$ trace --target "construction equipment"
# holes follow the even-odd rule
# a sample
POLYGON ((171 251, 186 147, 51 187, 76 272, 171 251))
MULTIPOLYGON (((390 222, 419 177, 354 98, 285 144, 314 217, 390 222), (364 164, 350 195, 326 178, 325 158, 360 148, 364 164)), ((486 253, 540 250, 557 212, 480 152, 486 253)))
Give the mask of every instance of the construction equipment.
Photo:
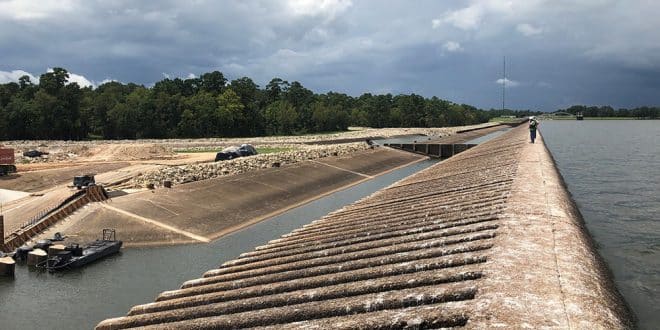
POLYGON ((3 148, 0 145, 0 176, 1 176, 16 172, 16 166, 14 165, 15 161, 14 154, 14 149, 8 148, 3 148))
POLYGON ((95 179, 94 174, 85 174, 87 175, 75 176, 73 179, 73 186, 79 189, 85 188, 89 186, 95 185, 95 179))

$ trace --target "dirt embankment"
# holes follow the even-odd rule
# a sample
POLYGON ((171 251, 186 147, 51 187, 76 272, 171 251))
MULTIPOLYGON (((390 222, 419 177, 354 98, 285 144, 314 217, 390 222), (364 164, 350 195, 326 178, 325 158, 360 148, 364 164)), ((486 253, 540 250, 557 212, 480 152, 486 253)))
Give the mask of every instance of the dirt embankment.
POLYGON ((69 141, 47 140, 26 141, 22 140, 2 142, 5 147, 14 148, 17 164, 24 165, 39 163, 81 162, 90 161, 126 161, 180 158, 173 150, 182 149, 207 148, 219 148, 246 143, 261 145, 294 145, 324 141, 330 141, 348 139, 362 139, 370 137, 381 137, 386 138, 405 135, 425 135, 431 137, 439 137, 451 135, 461 130, 497 125, 497 123, 485 123, 483 124, 455 127, 431 128, 351 128, 345 132, 326 134, 315 134, 295 136, 280 136, 233 138, 174 139, 109 140, 83 141, 69 141), (23 151, 36 150, 49 153, 40 157, 23 157, 23 151))

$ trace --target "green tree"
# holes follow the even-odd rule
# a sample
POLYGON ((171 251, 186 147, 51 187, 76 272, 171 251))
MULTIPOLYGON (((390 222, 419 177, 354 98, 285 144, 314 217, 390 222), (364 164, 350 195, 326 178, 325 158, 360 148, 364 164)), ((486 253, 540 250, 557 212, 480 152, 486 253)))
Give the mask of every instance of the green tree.
POLYGON ((181 137, 198 137, 200 130, 198 126, 198 122, 191 108, 186 108, 183 112, 181 116, 181 121, 178 123, 177 128, 178 135, 181 137))
POLYGON ((271 104, 276 101, 280 100, 283 95, 288 91, 289 83, 279 78, 273 78, 266 86, 265 90, 266 102, 267 104, 271 104))
POLYGON ((65 85, 68 80, 69 76, 68 71, 62 68, 57 67, 53 68, 51 72, 44 73, 40 77, 39 87, 44 90, 49 94, 53 95, 59 92, 65 85))
POLYGON ((265 118, 267 122, 267 132, 271 134, 278 134, 280 135, 293 133, 298 119, 298 114, 293 106, 287 100, 280 100, 270 104, 266 110, 265 114, 265 118))
POLYGON ((218 96, 218 122, 222 129, 222 135, 239 136, 244 135, 244 131, 246 128, 246 118, 243 112, 244 106, 240 98, 232 89, 228 88, 223 93, 218 96))
POLYGON ((200 86, 202 91, 211 93, 216 95, 222 92, 227 82, 227 80, 221 72, 217 71, 212 71, 214 72, 202 74, 200 77, 200 86))
POLYGON ((263 132, 263 120, 259 105, 259 100, 262 93, 259 89, 258 85, 254 83, 249 77, 244 77, 232 81, 228 88, 234 91, 239 97, 244 107, 245 122, 241 130, 240 136, 257 135, 263 132))
POLYGON ((184 110, 190 110, 194 116, 196 123, 192 126, 197 128, 198 130, 192 137, 206 137, 217 136, 221 134, 221 125, 219 121, 219 117, 217 112, 218 106, 216 97, 211 93, 202 91, 186 99, 183 103, 184 110))

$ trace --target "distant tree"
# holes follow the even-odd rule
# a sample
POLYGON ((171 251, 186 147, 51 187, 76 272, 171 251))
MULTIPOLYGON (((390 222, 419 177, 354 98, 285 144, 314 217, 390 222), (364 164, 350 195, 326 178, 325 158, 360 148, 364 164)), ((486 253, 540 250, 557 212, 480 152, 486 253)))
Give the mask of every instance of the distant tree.
POLYGON ((424 115, 425 105, 424 98, 418 95, 413 94, 409 95, 398 95, 393 99, 394 105, 398 110, 397 113, 400 114, 399 124, 395 126, 419 127, 423 126, 422 121, 424 115))
POLYGON ((68 71, 62 68, 57 67, 53 68, 51 72, 44 73, 40 77, 39 88, 52 95, 54 95, 60 91, 65 85, 68 80, 69 76, 68 71))
POLYGON ((260 97, 262 93, 258 85, 254 83, 249 77, 244 77, 231 81, 228 87, 238 95, 244 107, 245 122, 241 130, 241 135, 257 135, 263 131, 263 124, 262 113, 260 112, 259 103, 260 97))
POLYGON ((222 129, 221 131, 222 135, 237 136, 245 135, 246 125, 247 127, 246 117, 243 111, 244 110, 244 106, 240 98, 232 89, 228 88, 222 94, 218 96, 218 123, 222 129))
POLYGON ((355 108, 351 110, 350 118, 350 122, 352 125, 361 126, 361 127, 365 126, 369 126, 368 113, 364 109, 360 108, 355 108))
POLYGON ((20 86, 16 83, 11 82, 9 83, 0 85, 0 107, 5 107, 10 102, 12 98, 18 94, 20 90, 20 86))
POLYGON ((177 128, 178 136, 183 137, 198 137, 200 130, 198 126, 198 122, 192 109, 187 107, 182 113, 180 122, 178 123, 177 128))
POLYGON ((178 124, 181 120, 183 109, 182 103, 184 97, 179 94, 175 94, 173 95, 162 92, 158 93, 152 93, 154 110, 158 116, 160 121, 162 122, 163 136, 171 138, 173 137, 177 137, 177 128, 178 124))
POLYGON ((166 129, 165 121, 161 114, 156 112, 156 109, 153 101, 152 90, 143 87, 133 90, 126 98, 126 104, 135 115, 134 120, 136 121, 133 139, 134 138, 160 138, 165 137, 166 129))
POLYGON ((20 89, 24 89, 34 85, 33 84, 29 76, 25 75, 24 75, 19 78, 19 83, 20 89))
POLYGON ((265 94, 266 98, 265 101, 269 104, 280 100, 283 95, 288 91, 289 83, 279 78, 274 78, 265 86, 265 94))
POLYGON ((218 106, 216 97, 211 92, 199 92, 185 100, 183 105, 185 114, 185 110, 190 110, 194 116, 196 122, 194 126, 199 130, 191 137, 217 136, 221 135, 221 125, 219 116, 217 112, 218 106))
POLYGON ((311 90, 305 88, 297 81, 293 81, 286 90, 286 94, 285 96, 286 100, 288 100, 291 105, 298 109, 310 103, 314 94, 311 90))
POLYGON ((265 114, 265 118, 267 122, 267 132, 270 134, 281 135, 294 133, 294 131, 298 118, 298 114, 293 106, 287 100, 279 100, 281 101, 276 101, 270 104, 266 110, 265 114))
POLYGON ((242 103, 247 109, 250 105, 256 102, 258 96, 259 90, 259 86, 253 82, 250 78, 246 77, 241 78, 231 81, 228 87, 231 89, 239 96, 242 103))
POLYGON ((200 86, 202 91, 211 93, 216 95, 221 93, 227 83, 227 80, 221 72, 217 71, 212 71, 214 72, 202 74, 200 77, 200 86))
POLYGON ((35 128, 38 115, 33 112, 31 102, 20 97, 14 97, 4 108, 0 122, 3 122, 3 129, 0 133, 2 135, 2 139, 35 139, 39 137, 35 136, 36 130, 35 128))
POLYGON ((442 127, 447 126, 446 113, 447 115, 450 104, 448 101, 442 100, 436 97, 433 97, 425 102, 425 114, 422 119, 424 126, 429 127, 442 127))

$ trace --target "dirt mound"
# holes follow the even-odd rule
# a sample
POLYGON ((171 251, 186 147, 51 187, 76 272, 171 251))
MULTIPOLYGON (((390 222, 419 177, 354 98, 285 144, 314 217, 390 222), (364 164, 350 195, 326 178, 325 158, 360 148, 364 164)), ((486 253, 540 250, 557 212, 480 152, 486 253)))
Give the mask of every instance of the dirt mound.
POLYGON ((171 148, 155 144, 108 144, 110 145, 99 146, 94 148, 90 151, 91 157, 87 160, 102 161, 120 161, 141 160, 174 158, 176 155, 171 148))

